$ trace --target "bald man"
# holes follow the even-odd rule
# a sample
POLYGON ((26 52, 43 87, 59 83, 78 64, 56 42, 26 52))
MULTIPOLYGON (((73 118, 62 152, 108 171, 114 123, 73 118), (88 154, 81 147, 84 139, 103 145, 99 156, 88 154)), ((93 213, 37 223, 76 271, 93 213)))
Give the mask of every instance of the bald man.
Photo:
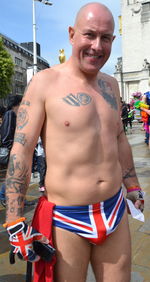
POLYGON ((7 175, 7 207, 6 228, 13 228, 14 224, 24 223, 23 212, 23 201, 30 179, 32 156, 39 135, 41 134, 46 156, 47 170, 45 180, 46 194, 46 201, 54 204, 53 213, 53 242, 56 249, 56 256, 57 260, 54 271, 54 281, 65 282, 86 282, 87 269, 90 261, 97 281, 129 282, 131 269, 131 244, 125 200, 121 186, 123 182, 127 190, 127 197, 131 199, 137 208, 143 209, 143 202, 141 189, 135 172, 131 150, 124 132, 120 116, 120 98, 118 84, 114 78, 100 71, 110 56, 112 44, 114 39, 114 19, 108 7, 96 2, 86 4, 78 13, 74 26, 69 28, 69 39, 72 46, 72 56, 64 63, 40 72, 34 76, 26 91, 19 112, 17 126, 13 148, 11 152, 10 163, 7 175))

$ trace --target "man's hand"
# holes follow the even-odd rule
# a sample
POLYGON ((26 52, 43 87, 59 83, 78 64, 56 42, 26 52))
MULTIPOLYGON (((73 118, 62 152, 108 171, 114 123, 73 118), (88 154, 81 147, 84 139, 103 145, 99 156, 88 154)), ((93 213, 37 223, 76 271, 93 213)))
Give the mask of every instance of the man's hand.
POLYGON ((144 207, 144 198, 143 193, 140 187, 131 187, 127 189, 127 193, 126 198, 132 201, 134 205, 137 209, 140 209, 143 213, 144 207))
POLYGON ((28 226, 24 221, 24 220, 19 219, 21 221, 17 220, 11 224, 8 224, 7 229, 7 231, 9 235, 9 239, 11 246, 10 259, 11 263, 14 263, 14 254, 17 254, 19 258, 27 261, 34 262, 39 260, 40 259, 39 255, 37 255, 33 249, 33 242, 35 241, 39 241, 44 243, 47 244, 49 243, 49 240, 43 235, 34 229, 33 228, 32 226, 28 226))

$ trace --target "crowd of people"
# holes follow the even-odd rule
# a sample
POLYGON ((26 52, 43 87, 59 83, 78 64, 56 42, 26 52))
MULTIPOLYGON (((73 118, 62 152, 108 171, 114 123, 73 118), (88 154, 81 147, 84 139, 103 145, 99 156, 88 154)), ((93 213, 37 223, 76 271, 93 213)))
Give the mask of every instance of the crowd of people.
POLYGON ((129 104, 124 101, 123 102, 121 98, 121 117, 125 134, 132 134, 132 122, 137 119, 137 121, 141 123, 142 127, 142 131, 143 129, 145 132, 145 142, 150 148, 150 91, 148 91, 142 94, 142 92, 139 97, 134 100, 131 100, 131 103, 129 104), (138 112, 138 118, 136 117, 136 113, 138 112))
POLYGON ((128 103, 128 105, 124 100, 123 102, 121 98, 121 117, 123 124, 123 126, 125 134, 129 133, 132 134, 132 123, 134 119, 134 107, 132 106, 128 103))

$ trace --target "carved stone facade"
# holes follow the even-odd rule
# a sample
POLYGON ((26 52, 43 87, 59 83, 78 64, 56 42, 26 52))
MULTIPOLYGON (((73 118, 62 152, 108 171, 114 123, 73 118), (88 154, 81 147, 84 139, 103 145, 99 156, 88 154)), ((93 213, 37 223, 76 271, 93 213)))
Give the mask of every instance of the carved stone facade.
POLYGON ((116 70, 114 75, 118 81, 122 97, 126 102, 130 101, 132 93, 138 91, 144 93, 149 89, 150 69, 150 1, 134 0, 121 0, 122 32, 122 58, 118 58, 118 61, 116 65, 116 70))

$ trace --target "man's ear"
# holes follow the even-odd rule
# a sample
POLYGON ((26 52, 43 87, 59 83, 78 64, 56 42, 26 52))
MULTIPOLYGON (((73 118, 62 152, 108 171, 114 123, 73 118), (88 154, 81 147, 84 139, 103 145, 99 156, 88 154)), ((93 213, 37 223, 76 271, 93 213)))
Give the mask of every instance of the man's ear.
POLYGON ((69 32, 69 39, 72 46, 74 42, 74 37, 75 31, 73 27, 69 26, 68 30, 69 32))
POLYGON ((114 41, 116 37, 116 35, 113 35, 113 40, 111 41, 114 41))

